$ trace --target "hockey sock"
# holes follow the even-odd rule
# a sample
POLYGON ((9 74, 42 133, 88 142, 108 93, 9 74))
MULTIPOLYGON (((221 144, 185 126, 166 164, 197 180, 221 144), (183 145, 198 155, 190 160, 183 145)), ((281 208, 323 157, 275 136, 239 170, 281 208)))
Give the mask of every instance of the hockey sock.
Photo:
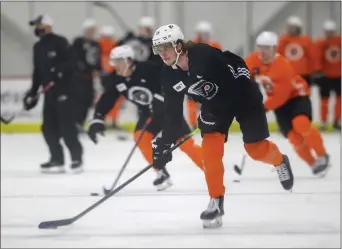
POLYGON ((336 95, 335 103, 334 114, 334 118, 335 122, 340 122, 341 116, 341 96, 336 95))
POLYGON ((321 111, 321 120, 322 122, 326 122, 327 120, 328 112, 328 108, 329 98, 323 97, 325 98, 321 98, 321 103, 320 107, 321 111))
POLYGON ((253 143, 248 143, 244 144, 245 149, 249 156, 253 159, 257 161, 260 161, 265 163, 274 165, 276 166, 281 164, 283 160, 283 157, 278 148, 275 144, 268 140, 265 140, 253 143))
POLYGON ((310 121, 307 116, 303 115, 300 115, 295 117, 292 121, 293 129, 302 136, 303 136, 305 144, 310 148, 314 150, 317 156, 324 156, 326 153, 325 149, 323 145, 323 141, 320 132, 314 127, 312 125, 310 121))
POLYGON ((225 135, 218 133, 208 133, 203 135, 202 146, 203 159, 204 165, 203 169, 204 169, 208 190, 210 197, 215 198, 224 195, 225 191, 224 182, 223 184, 224 176, 224 166, 222 161, 224 153, 224 149, 225 135))
POLYGON ((304 139, 301 135, 293 130, 291 130, 287 135, 288 139, 293 146, 299 157, 303 159, 304 161, 308 163, 309 167, 310 166, 314 165, 315 159, 311 152, 309 147, 305 144, 304 139))
POLYGON ((193 100, 192 99, 188 99, 187 101, 188 113, 189 124, 193 127, 195 127, 197 123, 198 109, 198 103, 197 103, 193 100))
MULTIPOLYGON (((152 146, 153 134, 147 131, 145 131, 144 134, 143 134, 139 144, 138 145, 139 148, 147 162, 150 164, 153 162, 152 150, 152 146)), ((137 141, 142 131, 140 130, 139 130, 134 133, 134 140, 137 141)))
POLYGON ((203 170, 203 161, 202 150, 201 146, 196 145, 193 139, 191 138, 184 143, 180 146, 180 149, 189 156, 192 161, 201 169, 203 170))

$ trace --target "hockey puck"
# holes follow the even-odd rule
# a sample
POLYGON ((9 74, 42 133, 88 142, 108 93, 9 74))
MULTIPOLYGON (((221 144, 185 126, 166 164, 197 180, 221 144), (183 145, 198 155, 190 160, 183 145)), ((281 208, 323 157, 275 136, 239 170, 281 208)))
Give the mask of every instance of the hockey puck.
POLYGON ((232 181, 238 183, 241 181, 236 179, 234 180, 232 181))
POLYGON ((99 193, 91 193, 91 196, 99 196, 99 193))

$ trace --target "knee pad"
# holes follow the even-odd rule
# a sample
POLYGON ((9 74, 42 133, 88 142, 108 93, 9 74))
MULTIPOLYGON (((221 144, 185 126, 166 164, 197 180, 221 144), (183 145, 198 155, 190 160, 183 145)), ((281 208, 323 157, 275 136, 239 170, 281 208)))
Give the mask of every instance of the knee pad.
POLYGON ((312 126, 311 122, 307 116, 305 115, 298 115, 292 119, 292 122, 293 130, 303 136, 304 136, 308 135, 311 131, 312 126))

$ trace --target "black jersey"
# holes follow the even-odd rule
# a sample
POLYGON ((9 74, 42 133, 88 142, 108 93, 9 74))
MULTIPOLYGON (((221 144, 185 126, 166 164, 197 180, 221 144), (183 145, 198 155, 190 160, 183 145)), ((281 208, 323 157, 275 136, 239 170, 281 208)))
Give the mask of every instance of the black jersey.
POLYGON ((155 114, 156 109, 163 111, 163 103, 164 99, 162 94, 160 82, 161 65, 150 61, 145 62, 138 62, 135 64, 135 68, 132 75, 128 78, 120 76, 113 72, 105 76, 103 80, 108 87, 101 97, 96 106, 95 114, 100 113, 103 117, 107 114, 120 96, 123 96, 137 106, 141 114, 150 115, 151 110, 155 114))
POLYGON ((161 80, 164 91, 166 117, 163 132, 163 138, 174 143, 172 136, 173 130, 179 126, 183 117, 183 103, 184 95, 188 95, 197 102, 202 103, 202 108, 215 115, 219 115, 233 109, 236 101, 239 97, 240 89, 250 82, 250 74, 244 60, 238 56, 228 51, 223 52, 206 44, 194 44, 188 51, 189 71, 184 71, 176 66, 169 67, 165 66, 162 72, 161 80))
POLYGON ((77 72, 86 74, 90 74, 95 70, 101 70, 100 49, 99 43, 97 41, 87 40, 82 37, 77 37, 74 41, 72 45, 72 49, 74 62, 75 64, 75 68, 77 72))

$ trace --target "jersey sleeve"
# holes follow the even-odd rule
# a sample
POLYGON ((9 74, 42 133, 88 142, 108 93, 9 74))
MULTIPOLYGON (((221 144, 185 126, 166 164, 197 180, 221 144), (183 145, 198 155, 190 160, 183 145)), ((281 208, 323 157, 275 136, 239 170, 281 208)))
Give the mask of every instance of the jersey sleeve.
POLYGON ((101 96, 96 105, 94 115, 99 114, 100 114, 104 117, 106 116, 115 104, 117 100, 120 96, 120 94, 116 87, 114 83, 112 82, 114 77, 113 74, 108 74, 110 75, 106 75, 103 79, 107 84, 108 86, 105 91, 101 96))
POLYGON ((72 53, 72 49, 68 42, 66 38, 62 37, 59 38, 57 45, 57 49, 59 53, 59 63, 56 67, 56 71, 59 73, 63 73, 63 74, 67 73, 71 73, 74 69, 74 63, 72 53))
POLYGON ((285 36, 280 36, 278 43, 277 50, 278 53, 284 56, 284 53, 286 45, 286 40, 285 36))
POLYGON ((323 46, 324 42, 323 40, 319 40, 314 43, 315 49, 315 54, 314 58, 316 66, 317 71, 322 71, 323 67, 324 51, 323 46))
POLYGON ((278 108, 282 106, 290 98, 292 87, 292 81, 294 77, 294 72, 289 62, 285 60, 282 60, 281 63, 278 63, 276 71, 271 77, 273 90, 272 95, 268 97, 266 101, 264 102, 264 106, 266 110, 273 110, 278 108))
POLYGON ((310 62, 311 60, 312 64, 312 73, 319 71, 320 65, 316 59, 316 55, 317 51, 316 52, 316 47, 311 38, 307 36, 306 38, 307 48, 308 48, 307 55, 310 62))
POLYGON ((36 94, 38 91, 40 84, 42 84, 41 80, 41 76, 38 67, 37 59, 38 61, 37 54, 37 48, 38 44, 36 43, 33 49, 33 70, 32 79, 32 83, 30 91, 32 94, 36 94))

